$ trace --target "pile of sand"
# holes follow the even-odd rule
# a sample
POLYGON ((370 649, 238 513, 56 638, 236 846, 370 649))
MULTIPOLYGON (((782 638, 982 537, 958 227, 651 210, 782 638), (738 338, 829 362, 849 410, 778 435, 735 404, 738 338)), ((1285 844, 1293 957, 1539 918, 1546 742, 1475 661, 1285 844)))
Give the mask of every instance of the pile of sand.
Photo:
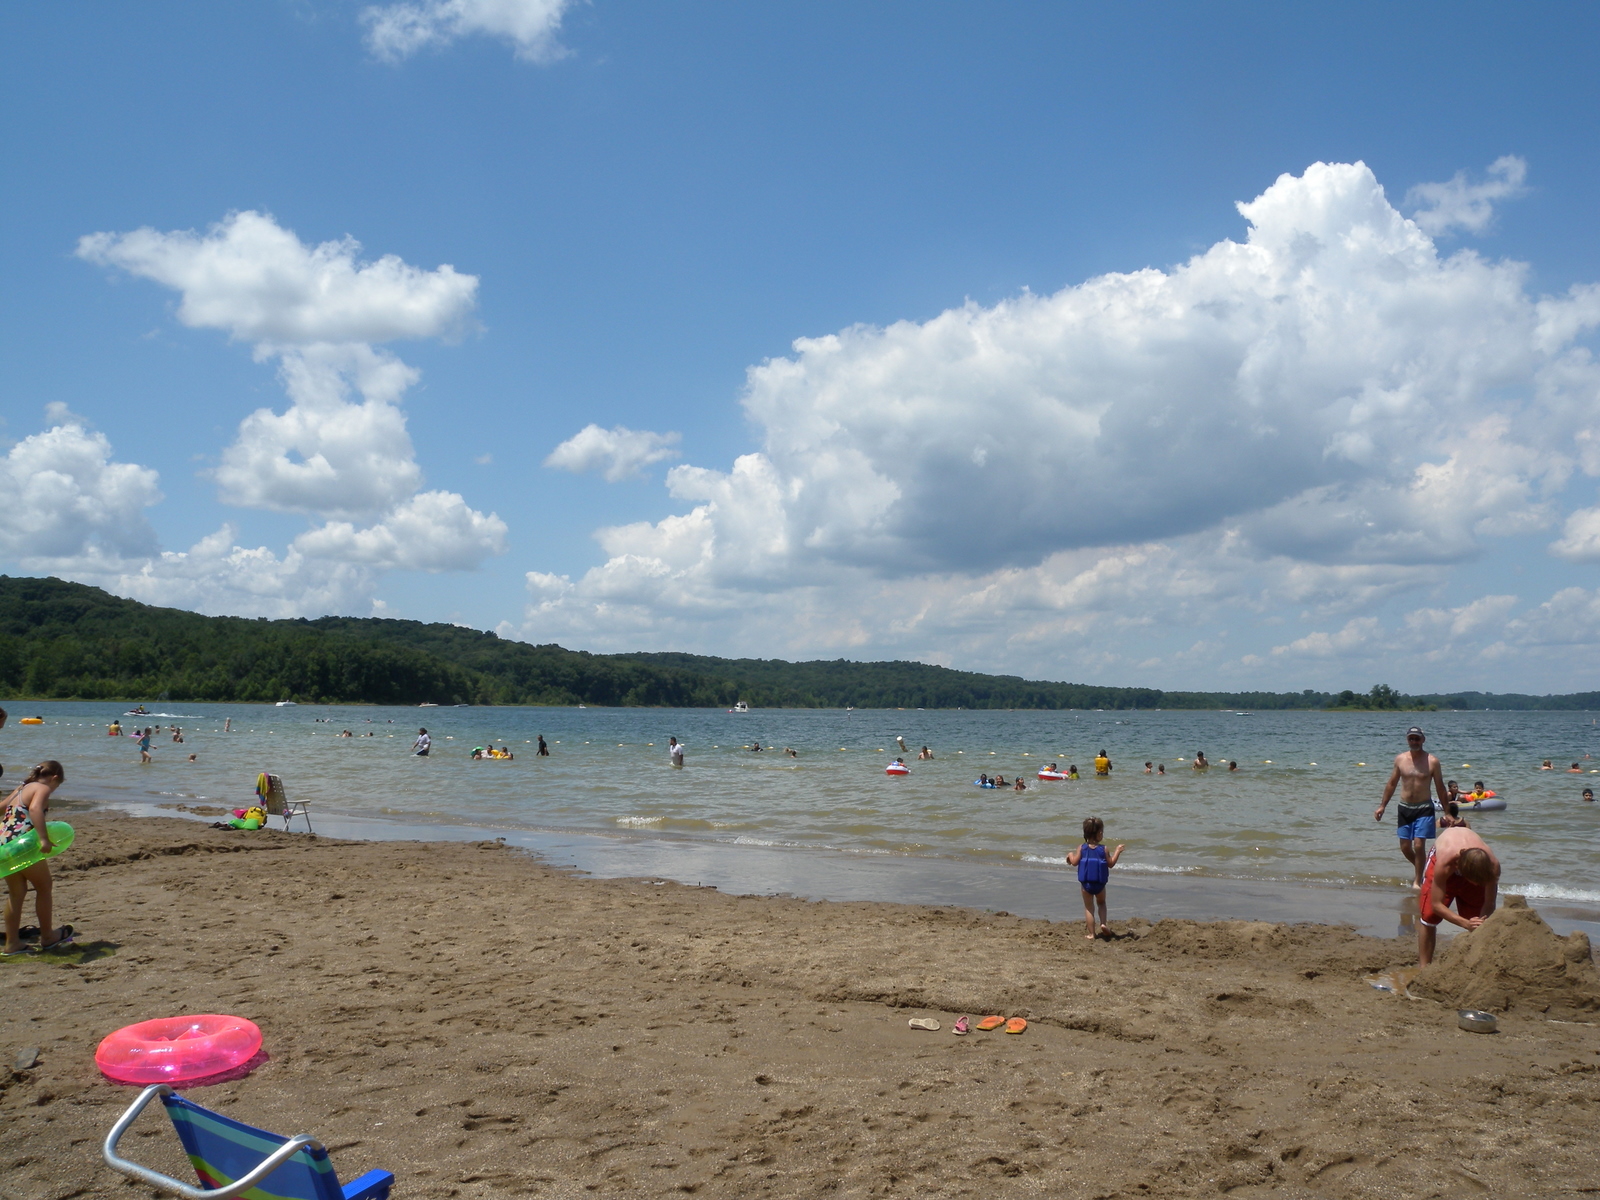
POLYGON ((1437 999, 1458 1008, 1535 1013, 1567 1018, 1600 1015, 1600 971, 1595 966, 1588 937, 1579 931, 1561 939, 1520 896, 1510 894, 1481 927, 1449 941, 1430 965, 1417 974, 1409 987, 1413 994, 1437 999))

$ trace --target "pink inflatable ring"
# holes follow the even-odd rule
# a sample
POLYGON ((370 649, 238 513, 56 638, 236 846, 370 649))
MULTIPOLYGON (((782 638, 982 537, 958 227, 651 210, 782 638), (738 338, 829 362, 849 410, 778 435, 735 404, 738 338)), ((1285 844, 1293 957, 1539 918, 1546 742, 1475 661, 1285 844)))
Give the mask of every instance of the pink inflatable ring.
POLYGON ((162 1083, 173 1085, 222 1073, 248 1062, 260 1049, 263 1035, 253 1022, 235 1016, 206 1014, 149 1020, 125 1027, 107 1036, 96 1049, 95 1062, 104 1075, 116 1081, 144 1085, 162 1083))

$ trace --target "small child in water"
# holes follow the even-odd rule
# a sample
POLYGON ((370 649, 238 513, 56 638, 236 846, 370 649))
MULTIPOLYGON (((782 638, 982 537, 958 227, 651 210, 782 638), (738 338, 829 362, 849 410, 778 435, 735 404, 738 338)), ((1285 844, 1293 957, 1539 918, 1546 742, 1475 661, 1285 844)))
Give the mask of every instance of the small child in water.
POLYGON ((1068 864, 1076 867, 1084 906, 1087 931, 1086 940, 1093 940, 1099 935, 1110 936, 1105 892, 1110 870, 1119 860, 1125 845, 1119 844, 1109 853, 1102 844, 1104 825, 1100 817, 1089 817, 1083 823, 1084 843, 1068 854, 1068 864), (1099 921, 1097 932, 1095 917, 1096 902, 1098 903, 1099 921))

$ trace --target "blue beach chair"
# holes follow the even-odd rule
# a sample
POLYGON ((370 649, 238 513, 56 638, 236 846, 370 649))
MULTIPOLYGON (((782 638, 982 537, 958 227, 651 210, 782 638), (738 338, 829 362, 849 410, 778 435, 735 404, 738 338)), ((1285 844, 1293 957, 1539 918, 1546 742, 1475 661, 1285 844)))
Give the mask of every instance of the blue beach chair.
POLYGON ((180 1097, 169 1086, 158 1084, 145 1089, 111 1129, 103 1148, 104 1160, 115 1170, 164 1192, 195 1200, 227 1200, 237 1196, 249 1200, 387 1200, 395 1176, 388 1171, 374 1170, 341 1187, 323 1144, 306 1134, 285 1138, 235 1121, 180 1097), (117 1143, 148 1103, 159 1095, 201 1183, 199 1187, 191 1186, 118 1156, 117 1143))

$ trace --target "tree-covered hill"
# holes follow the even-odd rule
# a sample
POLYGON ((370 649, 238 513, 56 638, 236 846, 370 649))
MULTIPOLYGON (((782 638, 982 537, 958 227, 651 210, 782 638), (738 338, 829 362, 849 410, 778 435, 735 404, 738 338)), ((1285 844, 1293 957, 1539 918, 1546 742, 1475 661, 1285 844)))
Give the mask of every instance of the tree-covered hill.
POLYGON ((356 702, 391 704, 436 703, 726 707, 741 699, 756 707, 1119 709, 1235 709, 1600 708, 1600 693, 1542 697, 1471 692, 1453 696, 1405 696, 1381 684, 1369 692, 1211 693, 1094 686, 979 674, 918 663, 728 659, 676 653, 592 654, 552 645, 536 646, 457 626, 398 620, 328 617, 315 620, 278 620, 214 617, 147 605, 59 579, 0 577, 0 694, 8 697, 137 700, 356 702))

